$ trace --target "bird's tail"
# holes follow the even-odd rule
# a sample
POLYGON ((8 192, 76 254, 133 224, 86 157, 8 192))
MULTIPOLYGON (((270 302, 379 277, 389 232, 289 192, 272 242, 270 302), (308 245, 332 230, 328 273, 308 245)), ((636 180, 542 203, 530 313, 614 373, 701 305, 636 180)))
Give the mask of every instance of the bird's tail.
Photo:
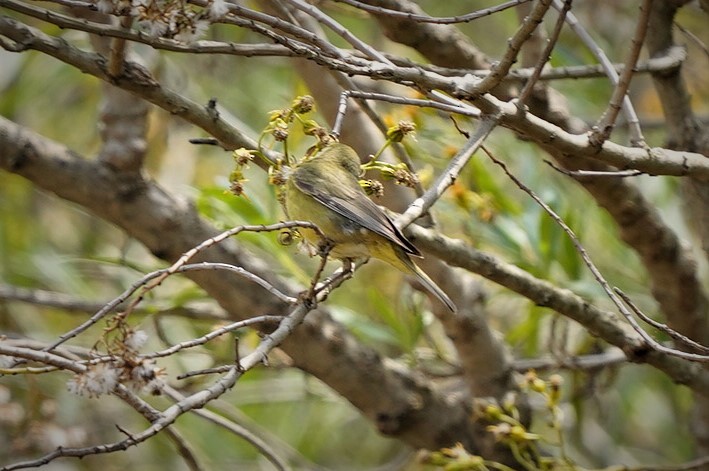
POLYGON ((371 255, 387 262, 398 269, 404 272, 416 275, 423 286, 446 306, 452 312, 457 312, 457 308, 444 291, 433 282, 425 272, 416 265, 402 247, 392 244, 374 244, 370 249, 371 255))
POLYGON ((441 288, 433 282, 427 274, 412 262, 414 273, 426 289, 442 302, 452 312, 457 312, 457 308, 453 302, 441 288))

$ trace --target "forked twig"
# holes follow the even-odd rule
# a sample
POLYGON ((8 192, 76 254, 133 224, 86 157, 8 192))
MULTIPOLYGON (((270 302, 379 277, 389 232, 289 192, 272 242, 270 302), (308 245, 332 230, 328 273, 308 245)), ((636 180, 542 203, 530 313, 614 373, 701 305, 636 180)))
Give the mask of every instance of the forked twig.
MULTIPOLYGON (((505 173, 515 184, 519 188, 530 196, 566 233, 585 264, 611 301, 615 304, 619 311, 632 327, 650 348, 674 356, 697 362, 709 362, 709 356, 690 353, 667 347, 657 342, 640 326, 617 293, 610 285, 596 266, 574 232, 557 213, 514 175, 510 172, 505 163, 497 158, 482 145, 483 150, 492 161, 503 169, 505 173)), ((631 303, 631 309, 635 309, 631 303)))
POLYGON ((355 0, 335 0, 335 1, 347 4, 356 8, 376 14, 409 19, 409 20, 421 23, 446 24, 464 23, 472 21, 479 18, 485 17, 512 7, 531 1, 532 0, 509 0, 501 4, 462 15, 443 17, 436 17, 389 9, 383 7, 373 6, 363 2, 355 0))
POLYGON ((452 185, 457 179, 460 173, 474 154, 497 124, 497 118, 492 116, 486 116, 480 122, 474 133, 468 140, 465 145, 451 161, 447 167, 425 193, 410 204, 406 211, 396 218, 395 223, 399 228, 404 228, 426 212, 440 197, 446 189, 452 185))
POLYGON ((634 313, 644 321, 657 329, 663 332, 678 342, 703 353, 709 354, 709 347, 700 344, 693 340, 670 328, 666 325, 652 319, 641 311, 637 305, 618 287, 614 287, 615 291, 633 311, 634 313))
MULTIPOLYGON (((186 263, 199 252, 241 232, 247 231, 264 232, 296 227, 306 227, 314 230, 321 235, 320 229, 311 223, 302 221, 294 221, 269 225, 239 226, 228 230, 203 242, 186 252, 170 267, 150 273, 134 283, 120 295, 106 305, 99 311, 82 324, 60 336, 59 339, 43 350, 50 351, 86 330, 111 312, 141 288, 144 288, 125 310, 129 313, 142 299, 145 294, 159 285, 169 276, 182 270, 187 271, 210 268, 209 264, 201 264, 185 267, 186 263)), ((274 294, 279 292, 267 282, 243 269, 226 264, 217 264, 213 266, 231 270, 248 277, 274 294)), ((293 299, 281 293, 278 297, 289 302, 293 299)))
MULTIPOLYGON (((603 67, 607 76, 613 85, 617 86, 619 81, 618 74, 613 65, 603 50, 594 40, 581 24, 575 15, 569 11, 566 16, 566 21, 582 42, 587 46, 603 67)), ((622 101, 622 108, 625 113, 631 135, 631 142, 640 142, 643 140, 638 118, 631 101, 626 94, 622 101)), ((564 6, 561 0, 553 0, 553 7, 559 11, 563 10, 564 6)))
MULTIPOLYGON (((625 66, 615 87, 607 108, 589 136, 589 141, 594 145, 599 146, 610 137, 612 131, 624 100, 628 98, 627 93, 636 63, 637 63, 647 30, 653 0, 643 0, 640 9, 640 13, 635 33, 631 41, 632 47, 625 64, 625 66)), ((645 145, 642 134, 636 135, 640 130, 638 121, 628 121, 631 128, 631 144, 639 146, 645 145)))
POLYGON ((550 60, 553 49, 560 35, 567 14, 571 7, 572 0, 564 0, 564 8, 561 10, 553 31, 549 38, 538 62, 534 68, 531 77, 528 79, 519 95, 517 105, 522 109, 527 99, 532 92, 536 83, 541 75, 545 65, 550 60))

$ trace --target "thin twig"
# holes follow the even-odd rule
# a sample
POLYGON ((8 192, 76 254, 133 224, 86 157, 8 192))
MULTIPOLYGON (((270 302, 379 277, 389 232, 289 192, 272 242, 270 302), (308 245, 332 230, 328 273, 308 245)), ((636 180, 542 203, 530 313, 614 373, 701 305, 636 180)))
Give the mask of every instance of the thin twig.
POLYGON ((316 271, 311 280, 306 296, 310 299, 316 299, 316 295, 317 293, 316 289, 320 278, 325 269, 328 259, 328 255, 333 246, 328 245, 325 249, 321 251, 320 256, 320 262, 316 271))
POLYGON ((610 171, 601 171, 579 170, 571 170, 560 167, 548 160, 544 160, 544 162, 555 170, 568 176, 575 177, 633 177, 645 174, 646 173, 638 170, 610 171))
POLYGON ((76 0, 44 0, 46 1, 71 8, 81 8, 88 9, 94 11, 98 11, 96 3, 86 1, 76 0))
POLYGON ((565 21, 566 15, 571 8, 572 0, 564 0, 564 9, 560 12, 551 36, 547 39, 547 43, 541 55, 540 59, 534 68, 531 76, 520 93, 516 104, 523 110, 524 104, 533 90, 534 86, 538 81, 544 67, 551 57, 552 52, 560 35, 563 26, 565 21))
POLYGON ((696 46, 700 48, 703 53, 706 57, 709 57, 709 48, 700 38, 690 31, 685 28, 681 25, 676 22, 674 24, 678 29, 680 31, 692 41, 694 42, 696 46))
MULTIPOLYGON (((1 468, 5 471, 42 466, 60 457, 72 456, 77 457, 114 452, 127 449, 145 441, 154 436, 176 421, 182 415, 192 410, 202 408, 209 402, 219 397, 231 389, 244 372, 265 361, 269 352, 285 340, 297 325, 301 323, 315 304, 310 300, 304 299, 302 303, 295 306, 289 315, 283 319, 275 330, 264 337, 255 350, 240 360, 238 366, 232 365, 224 376, 210 386, 179 401, 162 412, 152 422, 150 427, 123 440, 115 442, 87 447, 71 448, 59 448, 37 459, 20 462, 1 468)), ((69 361, 50 353, 44 352, 30 352, 30 356, 39 355, 43 358, 51 356, 57 358, 57 362, 62 365, 69 361)), ((0 344, 0 355, 7 351, 10 356, 17 355, 17 349, 10 349, 0 344)), ((82 372, 86 367, 82 365, 73 365, 67 369, 79 368, 82 372)), ((345 276, 336 282, 341 283, 345 276)))
POLYGON ((115 309, 119 305, 126 301, 132 294, 151 280, 157 278, 167 270, 158 270, 142 277, 142 278, 135 282, 127 289, 117 297, 105 305, 97 312, 86 321, 77 327, 59 336, 58 340, 43 349, 45 351, 52 351, 67 341, 83 332, 115 309))
POLYGON ((203 407, 206 403, 220 396, 231 389, 240 376, 233 366, 229 372, 211 386, 180 401, 159 414, 159 418, 152 422, 151 426, 141 432, 133 434, 127 438, 115 442, 85 447, 61 447, 36 459, 19 462, 0 468, 4 471, 10 471, 18 469, 33 468, 45 465, 61 457, 82 457, 121 451, 137 445, 156 435, 177 420, 181 415, 194 409, 203 407))
POLYGON ((387 64, 391 63, 382 53, 365 42, 358 38, 342 25, 331 17, 324 13, 318 8, 301 0, 288 0, 288 2, 296 8, 311 16, 319 22, 326 26, 341 37, 356 49, 372 59, 387 64))
MULTIPOLYGON (((672 175, 691 176, 701 181, 709 180, 709 163, 703 154, 687 151, 676 151, 664 148, 642 149, 615 144, 609 141, 600 149, 590 146, 587 139, 566 132, 562 129, 529 113, 520 116, 516 107, 506 104, 489 94, 475 95, 475 81, 468 77, 446 77, 427 72, 421 68, 380 65, 377 69, 358 65, 350 62, 318 57, 319 63, 332 69, 354 75, 364 75, 376 79, 386 79, 394 83, 413 83, 423 89, 437 89, 463 97, 474 98, 477 108, 484 109, 486 114, 501 114, 501 124, 515 131, 522 132, 532 140, 539 143, 547 143, 554 139, 554 145, 571 155, 590 158, 622 168, 636 168, 654 175, 672 175)), ((184 98, 174 91, 161 86, 146 69, 132 62, 126 64, 131 80, 121 81, 115 84, 126 90, 139 95, 160 107, 206 130, 228 146, 256 148, 258 144, 222 120, 216 122, 204 111, 204 107, 184 98)), ((97 65, 95 54, 89 54, 69 45, 66 41, 55 38, 7 17, 0 17, 0 32, 14 41, 21 41, 24 48, 40 51, 106 81, 110 81, 102 68, 97 65)), ((313 60, 308 53, 296 49, 295 52, 313 60)))
MULTIPOLYGON (((339 58, 343 58, 343 53, 329 42, 320 38, 315 34, 294 24, 264 13, 244 7, 235 3, 227 2, 227 5, 232 15, 227 15, 219 21, 221 22, 251 29, 256 32, 287 46, 292 44, 289 37, 281 35, 258 24, 256 22, 265 24, 276 30, 280 30, 306 42, 296 41, 302 46, 308 47, 308 45, 315 46, 326 57, 339 58)), ((189 2, 203 7, 209 6, 207 0, 189 0, 189 2)))
MULTIPOLYGON (((566 21, 571 28, 588 48, 600 63, 611 82, 616 87, 618 83, 618 75, 615 69, 603 50, 596 43, 590 35, 581 24, 572 12, 568 12, 566 16, 566 21)), ((642 134, 638 124, 639 120, 629 97, 625 96, 622 102, 622 107, 627 121, 629 125, 631 135, 639 139, 642 134)), ((564 6, 560 0, 553 0, 553 7, 559 11, 563 10, 564 6)))
POLYGON ((451 113, 464 115, 470 117, 479 118, 480 114, 479 110, 472 110, 468 107, 462 107, 432 100, 418 99, 373 92, 366 92, 355 90, 346 90, 341 93, 338 111, 332 131, 336 136, 340 134, 344 118, 347 109, 349 97, 362 100, 375 100, 410 106, 427 107, 432 108, 451 113))
MULTIPOLYGON (((340 36, 357 50, 361 52, 374 61, 387 65, 394 65, 384 54, 358 38, 338 22, 313 6, 301 0, 289 0, 289 2, 302 11, 310 15, 318 21, 327 26, 334 32, 340 36)), ((476 109, 469 105, 435 90, 426 92, 431 96, 444 103, 469 109, 471 111, 476 109)), ((379 64, 370 65, 365 65, 370 68, 375 67, 379 67, 379 64)), ((552 0, 542 0, 546 2, 552 0)))
POLYGON ((493 14, 519 5, 532 0, 509 0, 499 5, 479 10, 462 15, 445 17, 433 17, 426 15, 413 14, 413 13, 389 9, 381 7, 369 5, 363 2, 355 0, 335 0, 335 1, 347 4, 359 9, 380 15, 402 18, 421 23, 448 24, 462 23, 469 22, 482 17, 488 16, 493 14))
POLYGON ((314 291, 317 296, 317 303, 321 303, 325 301, 331 292, 345 281, 351 278, 358 269, 363 265, 367 263, 368 259, 363 260, 365 261, 360 262, 356 265, 354 264, 350 265, 349 269, 343 266, 339 268, 332 274, 316 285, 314 291))
POLYGON ((395 219, 395 224, 400 228, 404 228, 426 212, 457 179, 460 173, 474 154, 497 124, 497 118, 490 116, 486 116, 480 122, 474 133, 468 140, 465 145, 451 161, 445 171, 441 173, 424 195, 418 198, 411 203, 405 212, 395 219))
MULTIPOLYGON (((228 238, 236 235, 242 232, 267 232, 298 227, 311 229, 315 231, 320 237, 325 238, 325 236, 317 226, 307 221, 292 221, 266 225, 245 225, 232 228, 204 241, 186 252, 175 262, 169 267, 165 271, 169 274, 175 273, 177 270, 198 253, 228 238)), ((153 284, 158 284, 168 276, 163 275, 161 279, 154 281, 153 284)))
MULTIPOLYGON (((635 33, 631 42, 632 46, 623 71, 615 87, 607 108, 591 132, 589 139, 592 145, 601 146, 603 142, 610 137, 622 105, 623 100, 627 98, 627 94, 634 70, 635 64, 637 63, 647 30, 653 0, 644 0, 640 6, 640 13, 635 33)), ((631 134, 631 145, 644 146, 644 138, 641 134, 638 117, 634 116, 628 119, 628 123, 631 134)))
POLYGON ((619 349, 613 349, 603 353, 562 358, 539 358, 515 360, 511 365, 516 371, 523 372, 527 371, 531 369, 538 370, 556 370, 560 369, 581 370, 593 370, 613 366, 624 363, 628 361, 627 357, 623 351, 619 349))
POLYGON ((187 341, 181 342, 166 349, 147 354, 140 355, 140 358, 151 359, 168 356, 185 349, 190 348, 204 344, 218 337, 233 331, 239 329, 261 323, 277 323, 283 320, 283 316, 263 315, 232 323, 210 332, 201 337, 195 338, 187 341))
MULTIPOLYGON (((642 338, 649 348, 674 356, 697 362, 709 362, 709 356, 697 355, 666 347, 658 343, 646 332, 641 327, 616 293, 593 262, 574 232, 553 209, 541 200, 536 194, 509 171, 505 163, 499 160, 482 145, 483 150, 492 161, 499 166, 514 183, 519 188, 530 196, 566 233, 585 264, 611 301, 615 304, 619 311, 632 327, 642 338)), ((630 301, 630 309, 636 309, 630 301)))
POLYGON ((231 365, 223 365, 215 367, 191 371, 181 374, 176 377, 177 380, 183 380, 192 377, 204 375, 219 374, 225 373, 235 366, 230 364, 231 365))
POLYGON ((9 344, 8 342, 0 341, 0 355, 3 355, 33 361, 54 367, 54 368, 66 370, 76 373, 81 373, 85 372, 87 367, 73 359, 67 358, 58 354, 36 349, 13 345, 9 344))
MULTIPOLYGON (((87 301, 62 293, 38 289, 30 289, 0 284, 0 300, 17 301, 39 306, 44 306, 56 308, 69 312, 83 315, 95 313, 104 307, 108 301, 87 301)), ((163 316, 176 316, 199 320, 225 320, 226 316, 223 312, 206 307, 176 306, 164 307, 152 306, 148 308, 140 308, 134 311, 138 314, 147 314, 163 316)), ((115 309, 121 309, 120 303, 115 309)))
MULTIPOLYGON (((138 304, 146 293, 156 287, 169 276, 181 270, 186 271, 210 268, 210 264, 206 263, 183 267, 187 262, 199 252, 232 236, 244 231, 255 232, 264 232, 296 227, 305 227, 313 229, 322 236, 319 228, 311 223, 302 221, 295 221, 266 225, 238 226, 206 240, 197 246, 191 249, 184 254, 170 267, 147 274, 133 284, 119 296, 107 304, 103 308, 82 324, 60 336, 58 340, 46 348, 45 351, 51 351, 68 340, 75 337, 96 323, 135 293, 139 289, 143 286, 143 291, 126 307, 128 312, 138 304)), ((289 303, 293 299, 286 297, 264 280, 239 267, 227 264, 213 264, 221 269, 227 269, 248 277, 285 301, 289 303)))
MULTIPOLYGON (((173 39, 154 37, 149 36, 141 31, 126 29, 115 25, 99 23, 80 18, 76 18, 57 12, 14 0, 1 0, 0 5, 56 25, 61 27, 114 38, 119 38, 149 45, 153 48, 177 52, 208 54, 225 54, 243 56, 294 56, 293 48, 277 44, 244 44, 206 40, 200 40, 190 44, 186 44, 173 39)), ((290 46, 296 47, 311 48, 303 43, 291 41, 290 46)), ((282 42, 286 42, 285 38, 282 42)))
MULTIPOLYGON (((544 68, 539 77, 540 81, 567 79, 582 79, 607 77, 604 67, 599 64, 552 67, 544 68)), ((679 46, 672 47, 663 55, 654 57, 637 64, 635 68, 635 73, 667 72, 679 68, 687 58, 686 48, 679 46)), ((486 69, 464 69, 444 67, 431 64, 424 64, 415 62, 409 59, 388 54, 387 57, 396 65, 402 67, 417 67, 423 70, 436 73, 448 77, 470 74, 483 78, 492 72, 486 69)), ((503 82, 516 82, 529 80, 535 69, 531 67, 513 69, 503 78, 503 82)), ((624 69, 624 64, 614 63, 612 66, 617 73, 621 73, 624 69)))
POLYGON ((182 273, 192 271, 215 270, 222 270, 234 272, 254 282, 285 303, 289 304, 293 304, 297 301, 296 298, 287 295, 281 291, 264 279, 241 267, 226 263, 218 262, 201 262, 199 263, 185 265, 177 269, 176 273, 182 273))
MULTIPOLYGON (((268 461, 272 463, 277 470, 282 471, 287 471, 291 469, 287 462, 281 458, 271 446, 264 440, 253 432, 243 426, 207 409, 192 409, 192 413, 205 419, 223 428, 246 441, 259 451, 268 461)), ((162 390, 165 394, 176 402, 184 400, 185 396, 175 389, 166 385, 162 390)))
POLYGON ((529 14, 525 18, 513 37, 508 40, 508 46, 506 52, 499 62, 492 67, 491 73, 482 80, 476 87, 477 93, 487 93, 501 83, 502 79, 507 75, 510 69, 515 62, 518 54, 522 46, 529 38, 541 22, 546 13, 551 6, 552 0, 540 0, 529 14))
MULTIPOLYGON (((669 328, 665 325, 657 322, 653 320, 643 313, 635 303, 618 287, 614 287, 614 290, 633 311, 640 318, 647 323, 667 334, 675 340, 701 352, 709 353, 709 347, 704 346, 681 334, 669 328)), ((653 340, 654 346, 658 346, 657 350, 676 350, 670 349, 653 340)), ((698 357, 703 357, 705 361, 709 361, 709 355, 698 355, 698 357)))
POLYGON ((196 455, 189 442, 175 427, 168 427, 165 431, 168 437, 172 440, 176 447, 178 452, 185 462, 190 471, 205 471, 205 468, 199 462, 196 455))

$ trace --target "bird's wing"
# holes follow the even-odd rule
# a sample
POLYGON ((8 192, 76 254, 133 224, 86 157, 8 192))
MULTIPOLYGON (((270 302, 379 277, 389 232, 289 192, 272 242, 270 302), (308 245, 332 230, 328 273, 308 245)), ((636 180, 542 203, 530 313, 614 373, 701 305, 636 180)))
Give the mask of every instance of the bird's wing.
POLYGON ((313 178, 303 178, 313 168, 297 168, 292 178, 297 188, 304 193, 312 197, 321 204, 336 212, 347 219, 356 223, 378 234, 399 246, 407 253, 416 256, 421 256, 420 252, 400 231, 382 209, 369 199, 359 185, 355 178, 343 172, 338 176, 342 181, 326 192, 310 181, 320 181, 321 177, 313 178), (353 188, 352 181, 358 186, 353 188))

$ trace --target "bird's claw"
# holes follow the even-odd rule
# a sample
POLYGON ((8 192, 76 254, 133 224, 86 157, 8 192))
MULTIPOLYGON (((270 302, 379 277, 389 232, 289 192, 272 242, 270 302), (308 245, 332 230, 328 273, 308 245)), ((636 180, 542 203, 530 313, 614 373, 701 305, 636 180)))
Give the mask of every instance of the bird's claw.
POLYGON ((322 239, 318 245, 318 255, 322 257, 324 257, 328 256, 330 252, 333 248, 336 245, 329 239, 322 239))

